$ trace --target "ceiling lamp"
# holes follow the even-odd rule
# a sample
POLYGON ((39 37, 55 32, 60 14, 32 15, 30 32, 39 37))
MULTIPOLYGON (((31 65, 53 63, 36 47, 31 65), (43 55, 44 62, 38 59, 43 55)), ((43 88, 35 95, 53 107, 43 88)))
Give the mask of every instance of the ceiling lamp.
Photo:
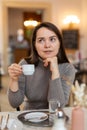
POLYGON ((75 24, 73 23, 78 24, 80 23, 80 22, 79 18, 75 15, 69 15, 68 17, 67 15, 63 22, 65 24, 72 24, 70 23, 75 24))
POLYGON ((38 21, 34 20, 27 20, 25 21, 24 22, 24 26, 27 27, 34 27, 38 25, 40 23, 38 21))

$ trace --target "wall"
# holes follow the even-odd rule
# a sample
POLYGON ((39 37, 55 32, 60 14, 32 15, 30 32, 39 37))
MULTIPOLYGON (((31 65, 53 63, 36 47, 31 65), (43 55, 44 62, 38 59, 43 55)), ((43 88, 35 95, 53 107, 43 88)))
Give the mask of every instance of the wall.
MULTIPOLYGON (((0 6, 0 31, 1 29, 0 34, 0 66, 4 65, 3 64, 2 62, 3 56, 2 54, 3 50, 3 43, 2 45, 3 41, 3 39, 2 35, 3 37, 2 30, 2 25, 3 25, 2 21, 3 23, 2 19, 3 15, 2 17, 2 3, 0 6)), ((0 67, 0 72, 1 70, 0 74, 1 72, 2 74, 2 69, 0 67)))
MULTIPOLYGON (((65 16, 70 14, 74 14, 78 16, 79 17, 81 21, 79 26, 80 34, 80 49, 83 55, 83 57, 87 57, 87 49, 86 45, 87 39, 87 18, 86 14, 87 10, 87 0, 61 0, 63 1, 57 0, 32 0, 34 1, 30 0, 1 0, 0 3, 0 23, 1 21, 0 29, 0 42, 1 44, 0 44, 0 48, 4 49, 4 53, 6 52, 7 44, 8 44, 6 40, 8 40, 8 29, 3 28, 5 29, 4 34, 3 33, 2 23, 3 25, 4 26, 5 23, 5 27, 7 22, 8 22, 6 18, 5 17, 7 17, 6 14, 6 8, 9 6, 14 7, 14 4, 18 9, 18 7, 22 7, 23 9, 23 5, 25 7, 33 8, 31 7, 36 8, 41 8, 41 7, 47 10, 45 10, 45 15, 43 19, 47 21, 50 21, 54 23, 61 29, 63 27, 63 23, 62 22, 65 16), (4 23, 4 24, 2 20, 5 18, 4 23), (4 7, 2 9, 2 3, 4 7), (47 3, 47 7, 46 9, 46 2, 47 3), (3 19, 3 14, 4 14, 4 18, 3 19), (45 5, 45 6, 43 6, 41 5, 45 5), (2 43, 4 44, 2 45, 1 45, 2 43), (7 36, 6 34, 7 31, 7 36), (5 35, 5 40, 4 38, 5 35)), ((5 60, 6 62, 6 59, 5 60)))
POLYGON ((9 36, 12 35, 14 35, 12 36, 16 35, 18 29, 23 28, 23 20, 22 11, 17 9, 8 9, 8 15, 9 13, 8 17, 9 23, 8 21, 8 26, 9 36), (9 29, 10 29, 10 30, 9 31, 9 29))
POLYGON ((3 15, 2 17, 2 4, 0 4, 0 31, 1 29, 0 34, 0 54, 2 52, 3 48, 3 43, 2 45, 3 41, 2 34, 3 36, 2 31, 2 25, 3 25, 2 21, 3 23, 2 19, 3 15))
POLYGON ((86 15, 87 9, 87 0, 85 0, 80 4, 82 5, 81 8, 81 20, 80 33, 80 37, 81 35, 80 40, 80 49, 83 53, 84 57, 87 57, 87 13, 86 15))

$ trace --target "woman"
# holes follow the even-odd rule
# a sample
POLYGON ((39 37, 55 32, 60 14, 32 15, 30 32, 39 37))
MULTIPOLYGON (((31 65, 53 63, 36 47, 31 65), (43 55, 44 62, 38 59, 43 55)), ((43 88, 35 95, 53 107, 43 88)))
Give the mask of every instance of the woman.
POLYGON ((12 107, 13 106, 15 108, 19 106, 23 101, 26 95, 28 101, 27 102, 29 103, 26 109, 43 109, 48 108, 48 103, 50 99, 57 99, 60 103, 63 108, 68 102, 71 89, 70 83, 71 84, 72 84, 74 80, 75 74, 75 70, 72 64, 70 64, 66 56, 63 46, 62 37, 60 32, 57 27, 53 24, 48 22, 44 22, 35 27, 32 38, 32 40, 31 55, 27 58, 21 60, 19 64, 17 64, 15 63, 10 66, 9 66, 8 70, 10 77, 10 82, 8 94, 9 101, 12 107), (35 64, 35 71, 33 75, 29 76, 30 75, 27 76, 23 75, 22 71, 22 67, 20 67, 24 64, 35 64))

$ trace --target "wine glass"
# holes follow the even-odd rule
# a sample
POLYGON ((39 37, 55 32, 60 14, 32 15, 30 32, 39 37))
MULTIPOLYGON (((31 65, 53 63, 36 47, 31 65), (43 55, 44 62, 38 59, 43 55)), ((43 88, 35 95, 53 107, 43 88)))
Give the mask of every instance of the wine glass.
POLYGON ((23 125, 19 120, 15 119, 11 119, 9 123, 9 127, 8 125, 9 129, 10 130, 23 130, 23 125))

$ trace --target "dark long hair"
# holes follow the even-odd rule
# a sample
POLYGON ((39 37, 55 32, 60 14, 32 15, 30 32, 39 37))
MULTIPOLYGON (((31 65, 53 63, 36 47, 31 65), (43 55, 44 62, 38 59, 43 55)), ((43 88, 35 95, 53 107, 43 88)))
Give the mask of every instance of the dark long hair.
POLYGON ((36 50, 35 45, 37 32, 40 28, 44 27, 52 31, 56 34, 58 39, 60 43, 60 46, 59 51, 57 55, 58 61, 58 63, 64 63, 69 62, 67 57, 65 51, 63 44, 62 35, 58 28, 53 24, 49 22, 42 22, 42 23, 38 25, 34 28, 32 38, 31 49, 31 53, 29 57, 25 59, 27 60, 27 62, 31 63, 38 64, 39 58, 39 56, 36 50))

